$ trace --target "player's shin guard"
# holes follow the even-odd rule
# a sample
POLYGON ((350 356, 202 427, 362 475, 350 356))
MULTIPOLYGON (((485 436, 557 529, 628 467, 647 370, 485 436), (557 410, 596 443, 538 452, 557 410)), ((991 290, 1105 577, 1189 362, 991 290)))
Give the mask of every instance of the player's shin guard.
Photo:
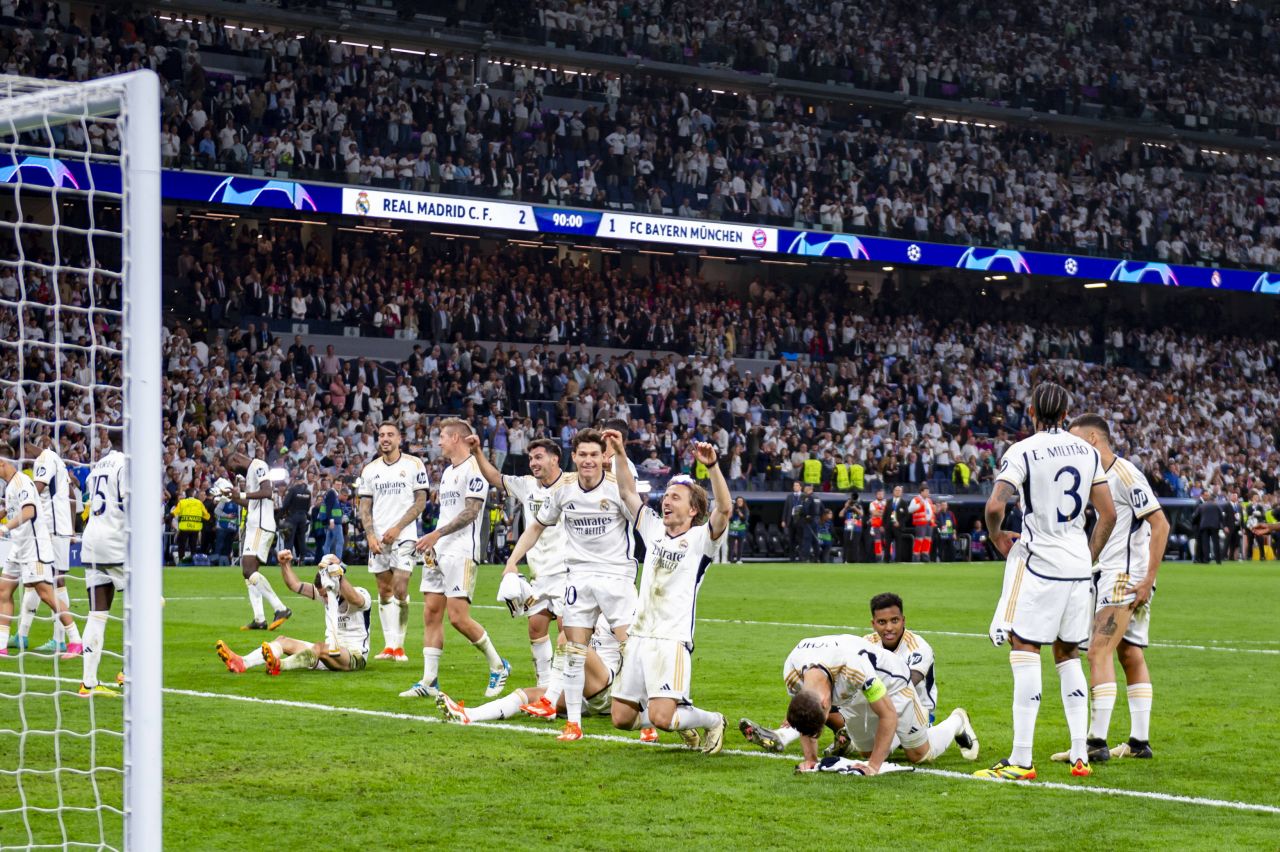
POLYGON ((261 591, 254 581, 253 577, 260 576, 256 574, 245 580, 253 615, 254 622, 264 622, 265 618, 261 591))
POLYGON ((1117 684, 1113 682, 1098 684, 1092 687, 1092 697, 1091 718, 1087 737, 1106 741, 1108 737, 1109 727, 1117 696, 1117 684))
MULTIPOLYGON (((29 636, 30 630, 36 613, 41 602, 37 592, 34 588, 28 587, 24 589, 21 605, 21 613, 16 636, 25 638, 29 636)), ((54 624, 54 637, 56 641, 62 641, 58 634, 59 625, 56 618, 54 624)))
POLYGON ((255 571, 249 579, 258 589, 261 595, 272 607, 273 611, 279 611, 285 609, 284 605, 280 598, 276 595, 269 582, 263 575, 255 571))
POLYGON ((380 601, 378 606, 380 622, 384 637, 384 648, 395 648, 402 647, 403 634, 398 635, 400 619, 401 605, 399 601, 395 599, 380 601))
POLYGON ((1134 683, 1127 686, 1128 702, 1131 720, 1131 739, 1143 742, 1149 741, 1150 716, 1153 702, 1153 688, 1151 683, 1134 683))
POLYGON ((718 721, 718 714, 700 709, 693 706, 681 706, 673 714, 669 730, 673 731, 697 729, 710 727, 718 721))
POLYGON ((566 664, 564 678, 564 697, 568 722, 581 723, 586 658, 588 651, 588 646, 574 642, 567 642, 565 648, 566 664))
POLYGON ((1089 713, 1088 702, 1088 686, 1079 658, 1059 662, 1056 667, 1060 678, 1061 694, 1071 742, 1070 760, 1074 763, 1078 759, 1088 760, 1087 735, 1089 713))
POLYGON ((473 722, 497 721, 520 716, 520 707, 528 701, 526 693, 522 689, 517 689, 508 695, 466 711, 468 719, 473 722))
POLYGON ((549 635, 531 641, 531 651, 536 677, 537 686, 544 687, 548 685, 551 675, 551 667, 553 656, 553 650, 549 635))
POLYGON ((1041 702, 1042 681, 1040 655, 1036 653, 1021 651, 1010 651, 1010 662, 1014 681, 1013 700, 1013 748, 1009 759, 1011 763, 1027 767, 1032 766, 1034 734, 1038 712, 1041 702))
POLYGON ((107 611, 91 611, 88 616, 84 633, 83 669, 82 684, 91 688, 98 685, 98 670, 101 659, 108 615, 107 611))
MULTIPOLYGON (((70 598, 67 588, 64 586, 59 587, 55 586, 55 597, 69 612, 70 608, 70 598)), ((54 641, 58 643, 67 643, 66 633, 64 628, 58 619, 54 619, 53 636, 54 641)))

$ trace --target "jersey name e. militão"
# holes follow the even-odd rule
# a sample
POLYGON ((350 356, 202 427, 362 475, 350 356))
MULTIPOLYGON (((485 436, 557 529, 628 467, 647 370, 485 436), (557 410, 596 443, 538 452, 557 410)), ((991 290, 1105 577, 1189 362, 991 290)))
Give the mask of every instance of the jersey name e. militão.
MULTIPOLYGON (((274 495, 270 492, 266 498, 251 498, 247 500, 246 525, 247 530, 261 530, 265 532, 275 532, 277 528, 276 524, 274 495)), ((270 470, 266 462, 261 459, 255 459, 249 464, 245 477, 246 494, 256 492, 265 484, 272 488, 269 478, 270 470)))
POLYGON ((370 593, 362 587, 354 587, 364 603, 360 607, 340 598, 337 608, 337 634, 333 639, 332 644, 358 654, 367 655, 369 651, 369 641, 372 600, 370 593))
POLYGON ((34 508, 34 517, 12 529, 9 534, 10 546, 8 560, 10 564, 22 565, 34 563, 53 563, 54 555, 49 522, 40 501, 33 481, 23 472, 17 471, 7 484, 4 492, 5 516, 11 520, 19 517, 27 505, 34 508))
POLYGON ((69 538, 73 533, 71 503, 71 492, 68 472, 65 464, 58 454, 51 449, 44 449, 37 458, 32 478, 34 482, 45 486, 40 499, 46 515, 50 520, 51 535, 69 538))
POLYGON ((694 525, 678 536, 669 536, 661 517, 651 507, 643 506, 637 516, 635 524, 637 533, 644 546, 644 561, 636 616, 628 631, 629 635, 677 641, 685 644, 692 650, 698 590, 720 541, 712 537, 709 523, 694 525))
MULTIPOLYGON (((903 661, 912 673, 921 675, 921 680, 914 684, 915 691, 926 711, 931 714, 937 709, 937 690, 935 674, 935 656, 931 645, 922 637, 907 629, 902 635, 896 648, 890 652, 903 661)), ((880 636, 874 632, 863 637, 871 644, 883 647, 880 636)))
MULTIPOLYGON (((477 499, 483 504, 487 500, 488 487, 474 458, 469 454, 463 462, 446 467, 442 474, 438 493, 439 509, 438 530, 462 514, 468 500, 477 499)), ((440 538, 434 549, 436 556, 449 555, 478 561, 481 550, 480 533, 484 512, 478 512, 473 520, 462 528, 440 538)))
MULTIPOLYGON (((414 507, 416 492, 428 490, 428 479, 425 466, 420 459, 412 455, 402 453, 394 463, 387 463, 379 456, 365 466, 361 472, 358 496, 371 498, 371 513, 373 525, 372 535, 380 539, 387 530, 398 522, 414 507)), ((419 519, 415 518, 400 531, 397 541, 412 541, 418 538, 419 519)))
POLYGON ((1148 573, 1151 535, 1150 525, 1144 520, 1162 508, 1145 475, 1128 460, 1116 457, 1106 473, 1117 515, 1115 528, 1102 549, 1095 570, 1105 573, 1127 574, 1132 582, 1140 582, 1148 573))
POLYGON ((898 656, 857 636, 844 634, 817 637, 801 640, 788 656, 782 669, 787 691, 794 695, 802 689, 805 672, 815 668, 823 670, 830 679, 832 690, 832 707, 849 708, 859 703, 871 703, 886 695, 894 695, 911 687, 910 670, 898 656))
POLYGON ((630 514, 620 495, 613 474, 607 472, 593 488, 585 489, 578 477, 553 490, 538 512, 537 520, 540 525, 547 527, 563 524, 565 562, 568 572, 602 574, 624 578, 634 583, 636 572, 630 514))
MULTIPOLYGON (((513 476, 502 475, 503 489, 521 504, 525 524, 536 521, 538 512, 553 490, 576 478, 576 474, 562 472, 559 477, 548 486, 543 486, 533 475, 513 476)), ((545 528, 538 540, 528 552, 526 558, 532 579, 567 573, 564 556, 562 527, 557 525, 545 528)))
POLYGON ((127 524, 125 482, 126 457, 119 451, 111 451, 94 465, 87 480, 90 510, 82 538, 82 559, 87 564, 110 565, 124 564, 127 552, 127 524))
POLYGON ((1026 548, 1026 568, 1031 573, 1057 580, 1089 580, 1092 575, 1092 559, 1085 527, 1085 509, 1089 502, 1092 486, 1106 482, 1099 455, 1091 445, 1068 432, 1056 428, 1037 433, 1010 446, 1003 457, 997 479, 1015 486, 1020 496, 1023 510, 1023 533, 1017 544, 1026 548))

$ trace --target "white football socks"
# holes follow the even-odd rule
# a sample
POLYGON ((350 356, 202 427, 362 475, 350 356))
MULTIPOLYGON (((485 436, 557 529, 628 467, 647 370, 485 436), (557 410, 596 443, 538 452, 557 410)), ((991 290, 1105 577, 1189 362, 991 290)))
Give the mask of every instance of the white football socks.
POLYGON ((536 684, 541 687, 545 687, 549 682, 551 674, 551 666, 553 655, 553 649, 549 635, 532 641, 531 649, 536 677, 536 684))
MULTIPOLYGON (((21 605, 21 613, 16 636, 23 638, 28 637, 36 613, 41 602, 37 592, 34 588, 28 587, 24 589, 21 605)), ((59 626, 55 618, 55 639, 58 639, 57 632, 59 626)))
POLYGON ((1070 757, 1071 762, 1081 759, 1088 761, 1088 752, 1086 743, 1089 720, 1089 690, 1080 659, 1076 658, 1056 664, 1060 680, 1061 694, 1071 742, 1070 757))
POLYGON ((776 730, 777 737, 781 747, 784 749, 799 739, 801 734, 792 727, 784 724, 776 730))
POLYGON ((503 660, 496 650, 486 630, 486 632, 480 638, 472 643, 474 647, 484 654, 489 665, 490 671, 501 671, 503 668, 503 660))
POLYGON ((264 657, 260 646, 242 657, 246 670, 265 664, 264 657))
POLYGON ((564 676, 566 664, 566 655, 562 648, 557 648, 554 653, 546 691, 543 697, 550 703, 555 706, 563 693, 564 685, 564 676))
MULTIPOLYGON (((67 642, 65 629, 58 619, 54 618, 53 636, 54 642, 61 643, 67 642)), ((60 587, 55 587, 55 597, 69 612, 70 608, 70 599, 69 594, 65 586, 60 587)))
POLYGON ((928 734, 930 750, 926 760, 931 761, 944 753, 955 740, 962 727, 960 715, 954 711, 946 719, 930 728, 928 734))
POLYGON ((528 702, 526 694, 523 690, 518 689, 507 695, 465 712, 471 722, 479 722, 503 720, 520 715, 520 706, 528 702))
POLYGON ((585 664, 588 646, 573 642, 568 642, 565 647, 566 662, 563 689, 567 717, 570 723, 581 724, 585 671, 585 664))
POLYGON ((7 650, 10 632, 10 622, 5 622, 0 628, 0 648, 3 648, 7 650))
POLYGON ((66 622, 62 624, 64 630, 65 640, 68 645, 78 644, 82 644, 82 638, 78 627, 73 616, 68 609, 55 616, 55 623, 65 617, 66 622))
POLYGON ((438 680, 438 673, 440 662, 443 652, 442 648, 437 648, 423 647, 423 654, 424 665, 423 676, 421 683, 425 686, 430 687, 434 681, 438 680))
POLYGON ((389 601, 379 601, 379 618, 384 638, 384 647, 389 648, 402 647, 399 643, 403 641, 403 636, 398 635, 400 616, 400 602, 394 598, 389 601))
POLYGON ((1022 651, 1010 651, 1010 662, 1014 681, 1013 700, 1013 746, 1009 760, 1014 764, 1025 767, 1032 767, 1034 734, 1041 698, 1042 680, 1040 654, 1022 651))
POLYGON ((91 611, 88 616, 84 633, 83 668, 82 684, 91 688, 98 685, 98 671, 102 654, 106 626, 108 618, 108 611, 91 611))
POLYGON ((1151 683, 1134 683, 1127 686, 1128 701, 1131 719, 1131 727, 1130 738, 1136 740, 1144 742, 1149 741, 1150 716, 1153 702, 1153 688, 1151 683))
POLYGON ((1092 698, 1091 717, 1088 736, 1094 739, 1107 740, 1110 723, 1117 697, 1117 684, 1113 682, 1098 684, 1092 687, 1092 698))
MULTIPOLYGON (((693 706, 682 706, 677 709, 673 715, 670 730, 675 731, 710 727, 718 721, 719 714, 710 711, 706 711, 693 706)), ((647 724, 642 724, 642 727, 647 727, 647 724)))
POLYGON ((250 578, 257 586, 262 596, 272 607, 274 612, 285 609, 283 603, 273 590, 269 581, 260 572, 255 572, 250 578))
POLYGON ((258 576, 256 574, 245 580, 246 585, 253 613, 253 618, 254 622, 264 622, 265 620, 262 596, 261 592, 252 578, 258 576))
POLYGON ((395 641, 394 648, 403 649, 404 644, 407 633, 409 621, 409 602, 407 598, 397 598, 396 602, 399 608, 397 615, 395 641))

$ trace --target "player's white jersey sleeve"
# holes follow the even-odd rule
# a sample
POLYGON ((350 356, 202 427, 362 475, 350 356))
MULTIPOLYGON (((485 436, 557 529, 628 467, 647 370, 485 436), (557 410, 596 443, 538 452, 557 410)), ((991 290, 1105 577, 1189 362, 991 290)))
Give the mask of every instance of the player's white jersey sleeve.
MULTIPOLYGON (((447 467, 442 474, 438 494, 439 508, 438 529, 455 520, 464 511, 467 501, 478 499, 483 504, 487 499, 488 487, 473 457, 468 456, 464 462, 447 467)), ((434 549, 437 555, 454 555, 478 561, 480 556, 480 531, 484 518, 481 510, 471 522, 456 531, 440 538, 434 549)))
POLYGON ((636 570, 631 516, 620 496, 612 474, 607 474, 592 489, 584 489, 577 478, 554 491, 539 509, 537 520, 543 526, 563 525, 565 561, 569 572, 595 573, 622 576, 634 581, 636 570))
POLYGON ((679 641, 692 647, 695 626, 697 593, 719 542, 711 537, 709 523, 693 526, 681 535, 670 537, 661 518, 651 507, 643 506, 637 515, 635 527, 644 548, 644 560, 637 613, 629 631, 631 635, 679 641))
POLYGON ((361 587, 354 587, 363 602, 359 607, 345 600, 340 601, 337 608, 338 612, 336 644, 340 647, 352 652, 367 655, 369 651, 369 644, 372 598, 369 592, 361 587))
POLYGON ((1025 546, 1028 554, 1026 568, 1029 572, 1051 579, 1090 579, 1092 570, 1092 561, 1085 529, 1085 509, 1089 502, 1091 486, 1107 482, 1097 451, 1085 441, 1058 428, 1038 433, 1014 444, 1005 453, 997 479, 1015 486, 1020 496, 1023 512, 1023 531, 1019 544, 1025 546))
POLYGON ((124 563, 127 550, 127 529, 126 498, 124 478, 125 456, 118 451, 111 451, 92 468, 87 481, 90 511, 82 539, 82 560, 87 564, 111 565, 124 563))
POLYGON ((8 482, 5 489, 5 517, 13 520, 21 515, 25 507, 29 506, 35 511, 32 519, 13 528, 9 534, 10 543, 9 562, 13 564, 42 563, 53 563, 54 555, 48 522, 40 503, 34 483, 25 473, 18 471, 8 482))
MULTIPOLYGON (((536 521, 538 512, 552 491, 573 480, 574 474, 562 473, 550 486, 542 486, 534 476, 502 476, 503 489, 520 503, 522 508, 525 524, 536 521)), ((545 528, 535 545, 530 549, 526 557, 532 578, 551 576, 567 572, 563 549, 563 528, 557 525, 545 528)))
POLYGON ((1151 535, 1150 525, 1144 520, 1162 508, 1146 477, 1136 466, 1124 459, 1117 457, 1106 473, 1117 515, 1115 527, 1099 556, 1096 571, 1126 574, 1135 582, 1145 578, 1148 568, 1151 535))
POLYGON ((57 536, 71 536, 73 532, 71 505, 71 492, 68 472, 65 463, 52 449, 44 449, 36 460, 32 477, 33 481, 44 485, 44 490, 40 497, 45 514, 49 518, 51 533, 57 536))
POLYGON ((804 675, 809 669, 818 668, 824 670, 832 683, 833 705, 846 707, 861 700, 871 702, 886 694, 893 695, 910 686, 910 674, 904 663, 894 655, 858 636, 840 634, 802 640, 793 650, 784 664, 784 678, 788 691, 794 694, 802 688, 804 675))
MULTIPOLYGON (((249 499, 246 514, 246 528, 251 529, 259 529, 269 532, 276 532, 275 506, 274 495, 270 494, 264 498, 249 499)), ((269 468, 265 460, 255 459, 249 464, 245 477, 246 494, 254 492, 266 485, 270 488, 269 468)))
MULTIPOLYGON (((380 539, 387 530, 397 523, 413 508, 417 494, 428 490, 428 478, 425 466, 418 457, 403 453, 396 462, 388 464, 379 456, 362 469, 358 497, 371 499, 372 533, 380 539)), ((396 541, 413 541, 419 537, 419 520, 415 518, 401 529, 396 541)))

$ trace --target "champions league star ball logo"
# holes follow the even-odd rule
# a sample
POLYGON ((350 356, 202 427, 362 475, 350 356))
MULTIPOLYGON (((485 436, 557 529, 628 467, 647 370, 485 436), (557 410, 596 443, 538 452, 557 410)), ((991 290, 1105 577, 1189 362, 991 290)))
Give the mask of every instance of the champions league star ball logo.
POLYGON ((922 256, 922 252, 919 246, 915 244, 910 244, 907 249, 907 257, 912 262, 918 262, 922 256))
POLYGON ((49 183, 37 180, 35 185, 46 185, 58 188, 68 185, 76 189, 81 188, 66 165, 56 159, 30 156, 26 156, 10 165, 0 168, 0 182, 9 183, 22 182, 23 176, 20 172, 33 169, 36 175, 43 175, 49 183))
POLYGON ((869 259, 869 254, 859 238, 853 235, 841 234, 828 235, 808 232, 799 232, 784 251, 792 255, 847 258, 857 260, 869 259))
POLYGON ((357 196, 355 204, 357 213, 361 215, 367 215, 371 209, 369 197, 367 191, 360 191, 357 196))
POLYGON ((1067 258, 1064 264, 1064 268, 1067 275, 1075 275, 1078 270, 1078 263, 1075 258, 1067 258))
POLYGON ((756 228, 752 234, 752 242, 754 247, 758 249, 762 249, 766 247, 767 243, 767 233, 762 229, 756 228))

